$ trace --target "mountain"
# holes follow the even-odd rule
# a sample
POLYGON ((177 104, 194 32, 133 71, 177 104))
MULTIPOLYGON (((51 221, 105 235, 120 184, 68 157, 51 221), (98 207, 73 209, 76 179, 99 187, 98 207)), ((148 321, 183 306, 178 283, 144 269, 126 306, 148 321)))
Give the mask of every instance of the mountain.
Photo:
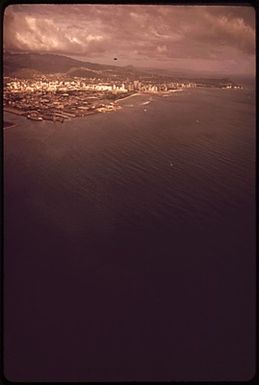
POLYGON ((81 61, 64 56, 53 54, 27 53, 14 53, 4 52, 4 76, 15 75, 13 74, 22 76, 23 72, 28 76, 29 72, 34 73, 50 74, 51 73, 60 73, 67 74, 70 76, 78 76, 91 77, 104 72, 107 74, 118 74, 122 73, 128 75, 135 73, 136 69, 132 66, 121 67, 112 65, 107 65, 81 61))
POLYGON ((82 66, 80 67, 73 67, 69 69, 66 73, 68 76, 75 77, 97 77, 100 71, 94 70, 87 67, 82 67, 82 66))
MULTIPOLYGON (((33 69, 26 68, 22 68, 15 72, 15 77, 26 79, 31 79, 33 75, 34 76, 40 76, 43 74, 40 71, 33 69)), ((14 73, 10 73, 10 75, 14 74, 14 73)), ((7 75, 9 75, 8 72, 7 75)), ((6 76, 6 73, 5 74, 6 76)))

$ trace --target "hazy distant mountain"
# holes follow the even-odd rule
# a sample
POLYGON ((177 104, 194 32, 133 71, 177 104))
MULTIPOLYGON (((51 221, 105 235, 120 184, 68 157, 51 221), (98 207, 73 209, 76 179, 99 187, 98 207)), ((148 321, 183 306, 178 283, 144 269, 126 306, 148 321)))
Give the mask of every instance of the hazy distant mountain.
POLYGON ((37 75, 38 76, 42 75, 42 72, 34 69, 26 68, 21 68, 15 72, 15 76, 18 77, 25 79, 30 79, 33 75, 37 75))
MULTIPOLYGON (((229 73, 219 73, 211 70, 205 71, 190 69, 189 70, 176 68, 170 69, 171 68, 166 69, 150 68, 142 67, 138 69, 141 70, 148 74, 156 76, 156 75, 163 76, 167 76, 176 78, 181 79, 187 79, 185 78, 192 79, 213 79, 211 78, 216 79, 228 78, 230 75, 229 73)), ((237 74, 234 76, 231 74, 231 78, 235 77, 238 78, 237 74)))
POLYGON ((73 67, 66 71, 66 74, 73 77, 97 77, 100 71, 94 70, 92 68, 92 70, 86 67, 82 67, 83 66, 79 67, 73 67))
POLYGON ((220 74, 189 71, 187 72, 182 70, 170 69, 142 68, 136 68, 131 65, 124 66, 100 64, 73 59, 69 57, 53 54, 27 53, 16 53, 4 52, 4 76, 14 75, 19 77, 28 78, 35 74, 47 74, 62 73, 72 77, 74 76, 83 77, 108 77, 116 75, 121 75, 126 78, 134 79, 141 75, 150 78, 159 76, 162 78, 169 78, 174 77, 175 79, 188 78, 221 78, 226 76, 220 74))
POLYGON ((103 72, 112 73, 133 73, 137 70, 132 66, 121 67, 117 66, 100 64, 89 62, 85 62, 77 60, 64 56, 52 54, 24 53, 20 54, 8 52, 4 54, 4 73, 6 76, 14 74, 17 75, 24 73, 28 76, 30 69, 33 73, 38 72, 43 74, 58 73, 66 73, 71 76, 79 76, 90 77, 95 76, 99 73, 103 72))

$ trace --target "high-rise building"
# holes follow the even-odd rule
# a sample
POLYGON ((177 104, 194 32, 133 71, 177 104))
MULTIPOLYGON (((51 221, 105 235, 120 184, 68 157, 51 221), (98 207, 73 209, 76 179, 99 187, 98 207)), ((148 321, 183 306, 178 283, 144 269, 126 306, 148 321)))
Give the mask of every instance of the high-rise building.
POLYGON ((134 89, 139 89, 139 81, 138 80, 134 80, 133 85, 134 85, 134 89))

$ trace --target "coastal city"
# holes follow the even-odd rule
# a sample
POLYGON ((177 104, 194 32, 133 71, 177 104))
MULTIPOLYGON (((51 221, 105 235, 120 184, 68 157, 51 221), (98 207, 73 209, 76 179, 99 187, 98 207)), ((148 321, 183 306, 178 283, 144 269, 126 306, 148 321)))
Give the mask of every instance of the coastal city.
POLYGON ((50 75, 42 75, 27 79, 12 77, 4 77, 4 93, 3 100, 4 110, 8 112, 27 117, 29 119, 37 121, 47 120, 64 122, 65 120, 77 117, 82 117, 97 113, 116 111, 122 107, 117 102, 121 98, 129 97, 135 94, 168 95, 173 92, 180 91, 185 88, 210 87, 226 89, 231 88, 242 88, 241 86, 227 80, 182 80, 148 79, 133 80, 125 79, 107 81, 103 81, 103 79, 74 77, 69 78, 64 76, 50 75))

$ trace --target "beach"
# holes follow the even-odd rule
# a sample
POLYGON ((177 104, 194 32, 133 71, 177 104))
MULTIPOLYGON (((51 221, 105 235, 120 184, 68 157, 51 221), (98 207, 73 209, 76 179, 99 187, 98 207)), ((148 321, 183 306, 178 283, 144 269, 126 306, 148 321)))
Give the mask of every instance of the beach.
POLYGON ((134 96, 143 95, 139 93, 135 93, 128 96, 124 97, 123 97, 119 99, 118 99, 114 102, 117 103, 123 100, 129 99, 130 98, 134 96))

